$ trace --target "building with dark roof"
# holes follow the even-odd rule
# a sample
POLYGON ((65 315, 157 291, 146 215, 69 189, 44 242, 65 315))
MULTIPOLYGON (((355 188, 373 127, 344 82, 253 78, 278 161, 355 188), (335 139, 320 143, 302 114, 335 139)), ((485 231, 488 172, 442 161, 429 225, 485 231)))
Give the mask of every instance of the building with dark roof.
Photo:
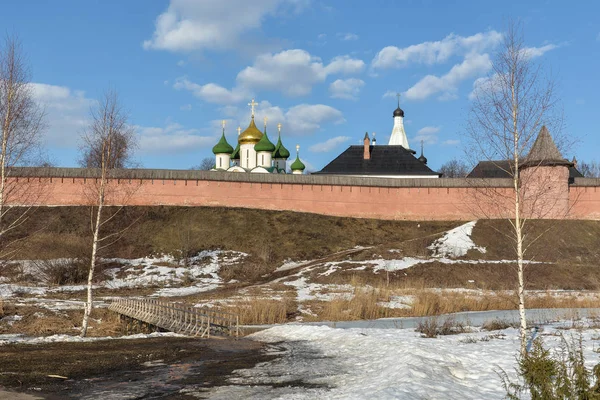
POLYGON ((427 166, 425 157, 421 155, 424 162, 415 157, 415 152, 398 145, 372 145, 368 134, 366 132, 363 145, 352 145, 328 164, 321 171, 313 173, 323 175, 328 174, 373 177, 402 178, 439 178, 441 174, 432 170, 427 166))
MULTIPOLYGON (((573 182, 575 178, 584 177, 577 169, 576 164, 564 159, 557 147, 546 127, 543 125, 528 155, 518 163, 521 168, 540 166, 565 166, 569 168, 569 182, 573 182)), ((514 169, 514 162, 511 160, 493 160, 489 161, 480 161, 467 176, 467 178, 512 178, 514 169)))

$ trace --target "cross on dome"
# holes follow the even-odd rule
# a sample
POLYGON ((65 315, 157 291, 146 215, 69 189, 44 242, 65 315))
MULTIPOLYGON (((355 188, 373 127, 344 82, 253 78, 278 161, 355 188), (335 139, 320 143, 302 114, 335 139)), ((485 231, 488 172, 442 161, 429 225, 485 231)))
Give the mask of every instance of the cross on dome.
POLYGON ((281 130, 282 124, 280 123, 277 124, 278 131, 280 134, 281 130))
POLYGON ((397 93, 396 95, 398 99, 398 106, 399 108, 400 96, 401 98, 401 93, 397 93))
POLYGON ((239 125, 237 129, 238 135, 239 136, 241 132, 241 128, 239 125))
POLYGON ((267 124, 268 118, 266 115, 263 119, 265 128, 266 128, 267 124))
POLYGON ((254 97, 252 100, 248 105, 251 106, 251 115, 253 119, 255 115, 255 106, 259 105, 256 103, 254 97))
POLYGON ((223 119, 221 123, 223 129, 225 129, 226 123, 225 119, 224 121, 223 119))

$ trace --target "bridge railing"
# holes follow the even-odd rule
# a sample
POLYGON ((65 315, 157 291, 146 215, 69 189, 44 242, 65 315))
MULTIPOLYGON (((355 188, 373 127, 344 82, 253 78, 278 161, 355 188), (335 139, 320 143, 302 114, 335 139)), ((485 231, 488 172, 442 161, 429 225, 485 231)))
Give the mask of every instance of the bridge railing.
POLYGON ((110 304, 109 309, 118 313, 170 331, 193 336, 208 337, 212 334, 215 335, 239 336, 239 315, 205 307, 201 308, 169 303, 153 299, 117 299, 110 304))

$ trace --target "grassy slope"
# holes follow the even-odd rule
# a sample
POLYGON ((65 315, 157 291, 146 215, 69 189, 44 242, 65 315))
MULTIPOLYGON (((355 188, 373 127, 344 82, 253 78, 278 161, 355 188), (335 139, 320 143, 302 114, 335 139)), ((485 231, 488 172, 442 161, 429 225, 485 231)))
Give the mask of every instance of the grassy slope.
MULTIPOLYGON (((140 257, 155 253, 194 254, 202 250, 218 248, 241 251, 251 254, 246 265, 231 271, 227 279, 235 278, 249 283, 259 281, 264 274, 272 271, 286 259, 307 260, 323 257, 358 245, 376 247, 352 257, 352 259, 370 259, 374 257, 430 256, 427 247, 440 233, 457 226, 461 222, 410 222, 330 217, 313 214, 224 208, 131 207, 124 210, 112 229, 133 224, 125 233, 122 239, 104 253, 106 257, 140 257), (387 253, 387 249, 402 249, 402 254, 387 253)), ((531 259, 552 263, 527 266, 526 272, 530 288, 600 289, 600 221, 531 221, 528 225, 527 237, 534 238, 544 233, 527 251, 531 259)), ((27 232, 35 232, 23 245, 16 257, 28 259, 86 256, 89 252, 89 207, 62 207, 58 208, 40 208, 15 236, 25 236, 27 232)), ((514 289, 514 266, 509 264, 455 265, 429 263, 393 274, 393 280, 408 287, 473 287, 495 289, 514 289)), ((487 247, 487 252, 482 254, 474 250, 468 254, 467 259, 515 259, 511 241, 505 234, 511 230, 507 221, 480 221, 474 229, 473 238, 477 245, 487 247)), ((343 282, 351 278, 350 274, 339 274, 334 279, 343 282)), ((380 280, 380 275, 363 278, 380 280)))
MULTIPOLYGON (((286 259, 312 259, 359 245, 367 246, 398 242, 444 231, 460 224, 456 222, 439 222, 421 223, 400 221, 387 221, 331 217, 314 214, 223 208, 147 207, 129 207, 120 214, 119 226, 126 226, 136 221, 125 233, 122 239, 104 255, 112 257, 140 257, 155 253, 168 253, 175 254, 182 250, 192 254, 202 250, 219 248, 246 252, 261 259, 276 263, 286 259)), ((89 216, 89 207, 61 207, 57 208, 40 208, 15 235, 25 236, 26 232, 36 232, 20 251, 19 258, 52 258, 74 256, 87 249, 86 244, 90 241, 89 216)))

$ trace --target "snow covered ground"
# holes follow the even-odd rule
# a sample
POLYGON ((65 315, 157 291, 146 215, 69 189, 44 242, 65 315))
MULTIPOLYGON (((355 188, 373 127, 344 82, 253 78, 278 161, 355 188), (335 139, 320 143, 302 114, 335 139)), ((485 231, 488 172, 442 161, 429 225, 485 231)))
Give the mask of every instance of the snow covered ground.
MULTIPOLYGON (((106 281, 93 287, 98 288, 103 287, 111 289, 159 287, 153 296, 184 296, 216 289, 224 283, 218 274, 221 268, 225 268, 239 262, 248 255, 244 253, 232 251, 211 250, 201 252, 187 260, 187 266, 180 260, 176 260, 173 256, 167 255, 134 259, 107 259, 102 261, 109 263, 120 264, 120 268, 112 268, 105 271, 108 276, 106 281), (182 285, 186 280, 193 283, 188 286, 182 285)), ((8 283, 5 279, 0 285, 0 297, 7 299, 21 295, 42 296, 56 292, 74 292, 86 290, 86 285, 67 285, 56 287, 49 287, 41 282, 37 282, 37 286, 29 286, 8 283)), ((10 262, 20 264, 23 269, 23 273, 32 276, 38 276, 36 269, 36 262, 31 260, 20 260, 10 262)))
MULTIPOLYGON (((324 326, 283 325, 253 334, 252 339, 272 344, 271 350, 280 357, 274 361, 258 365, 252 369, 236 371, 228 386, 217 388, 210 395, 211 399, 243 398, 248 399, 429 399, 502 399, 505 395, 498 373, 500 367, 515 379, 515 359, 519 345, 518 331, 512 328, 491 332, 480 331, 431 339, 424 338, 412 329, 387 329, 365 328, 337 329, 324 326)), ((561 329, 572 325, 571 321, 546 325, 541 335, 546 346, 555 348, 559 345, 561 332, 569 342, 572 336, 577 337, 577 331, 561 329)), ((591 368, 599 362, 597 350, 600 330, 590 327, 582 331, 587 366, 591 368)))

